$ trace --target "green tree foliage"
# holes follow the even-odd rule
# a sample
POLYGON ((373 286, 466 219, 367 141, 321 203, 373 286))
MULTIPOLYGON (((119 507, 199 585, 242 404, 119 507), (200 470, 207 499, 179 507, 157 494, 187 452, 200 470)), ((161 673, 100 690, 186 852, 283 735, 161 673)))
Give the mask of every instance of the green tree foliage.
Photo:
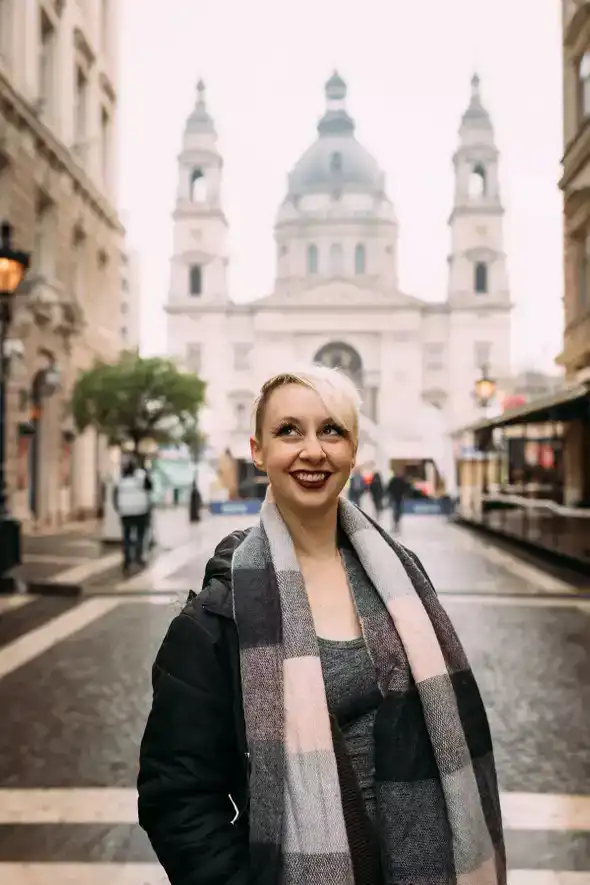
POLYGON ((193 438, 197 432, 197 416, 204 399, 205 385, 195 374, 180 371, 172 361, 160 358, 142 358, 136 353, 125 352, 116 363, 96 362, 93 367, 80 375, 75 384, 71 403, 73 416, 79 432, 91 426, 106 436, 113 445, 131 441, 136 450, 142 440, 149 438, 162 443, 184 441, 185 436, 193 438))

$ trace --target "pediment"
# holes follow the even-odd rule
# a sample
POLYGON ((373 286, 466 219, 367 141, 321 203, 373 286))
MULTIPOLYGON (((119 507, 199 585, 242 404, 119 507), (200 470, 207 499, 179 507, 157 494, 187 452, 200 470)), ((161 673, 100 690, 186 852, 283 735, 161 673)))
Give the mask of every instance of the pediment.
POLYGON ((348 280, 332 280, 291 294, 275 293, 263 299, 259 303, 260 307, 289 305, 295 307, 328 307, 343 308, 348 306, 353 307, 410 307, 416 309, 421 307, 424 303, 419 299, 399 292, 393 293, 386 293, 360 285, 348 280))

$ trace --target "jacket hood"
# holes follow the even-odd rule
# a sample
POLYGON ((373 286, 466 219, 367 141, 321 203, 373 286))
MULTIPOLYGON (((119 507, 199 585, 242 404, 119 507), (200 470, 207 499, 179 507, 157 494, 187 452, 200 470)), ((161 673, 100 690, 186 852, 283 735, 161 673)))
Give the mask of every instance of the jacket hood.
POLYGON ((224 617, 233 618, 233 609, 231 595, 231 566, 233 554, 247 536, 250 529, 242 530, 236 530, 222 540, 217 546, 206 566, 201 593, 199 595, 199 602, 206 610, 224 617))

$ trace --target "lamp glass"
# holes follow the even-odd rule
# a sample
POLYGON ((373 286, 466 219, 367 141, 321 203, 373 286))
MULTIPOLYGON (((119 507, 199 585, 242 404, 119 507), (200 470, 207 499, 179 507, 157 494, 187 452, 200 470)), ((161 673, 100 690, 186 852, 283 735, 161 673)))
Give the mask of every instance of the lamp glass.
POLYGON ((487 401, 494 395, 496 384, 491 379, 483 378, 476 381, 476 393, 480 400, 487 401))
POLYGON ((25 267, 19 261, 9 258, 4 257, 0 259, 0 293, 7 294, 13 294, 22 280, 25 272, 25 267))

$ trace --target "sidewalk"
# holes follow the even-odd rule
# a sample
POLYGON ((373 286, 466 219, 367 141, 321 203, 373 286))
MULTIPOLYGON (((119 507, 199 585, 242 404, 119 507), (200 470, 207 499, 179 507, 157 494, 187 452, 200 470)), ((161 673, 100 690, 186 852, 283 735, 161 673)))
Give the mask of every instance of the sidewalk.
MULTIPOLYGON (((95 521, 90 534, 75 528, 61 529, 51 534, 27 535, 23 537, 23 562, 14 573, 20 585, 20 592, 48 595, 79 595, 89 586, 115 587, 121 580, 121 567, 122 553, 119 545, 103 544, 100 533, 101 525, 95 521)), ((202 522, 193 524, 189 522, 187 509, 183 507, 173 510, 157 510, 154 515, 157 547, 152 555, 151 569, 158 559, 178 547, 186 544, 202 532, 202 527, 212 518, 205 514, 202 522)))

